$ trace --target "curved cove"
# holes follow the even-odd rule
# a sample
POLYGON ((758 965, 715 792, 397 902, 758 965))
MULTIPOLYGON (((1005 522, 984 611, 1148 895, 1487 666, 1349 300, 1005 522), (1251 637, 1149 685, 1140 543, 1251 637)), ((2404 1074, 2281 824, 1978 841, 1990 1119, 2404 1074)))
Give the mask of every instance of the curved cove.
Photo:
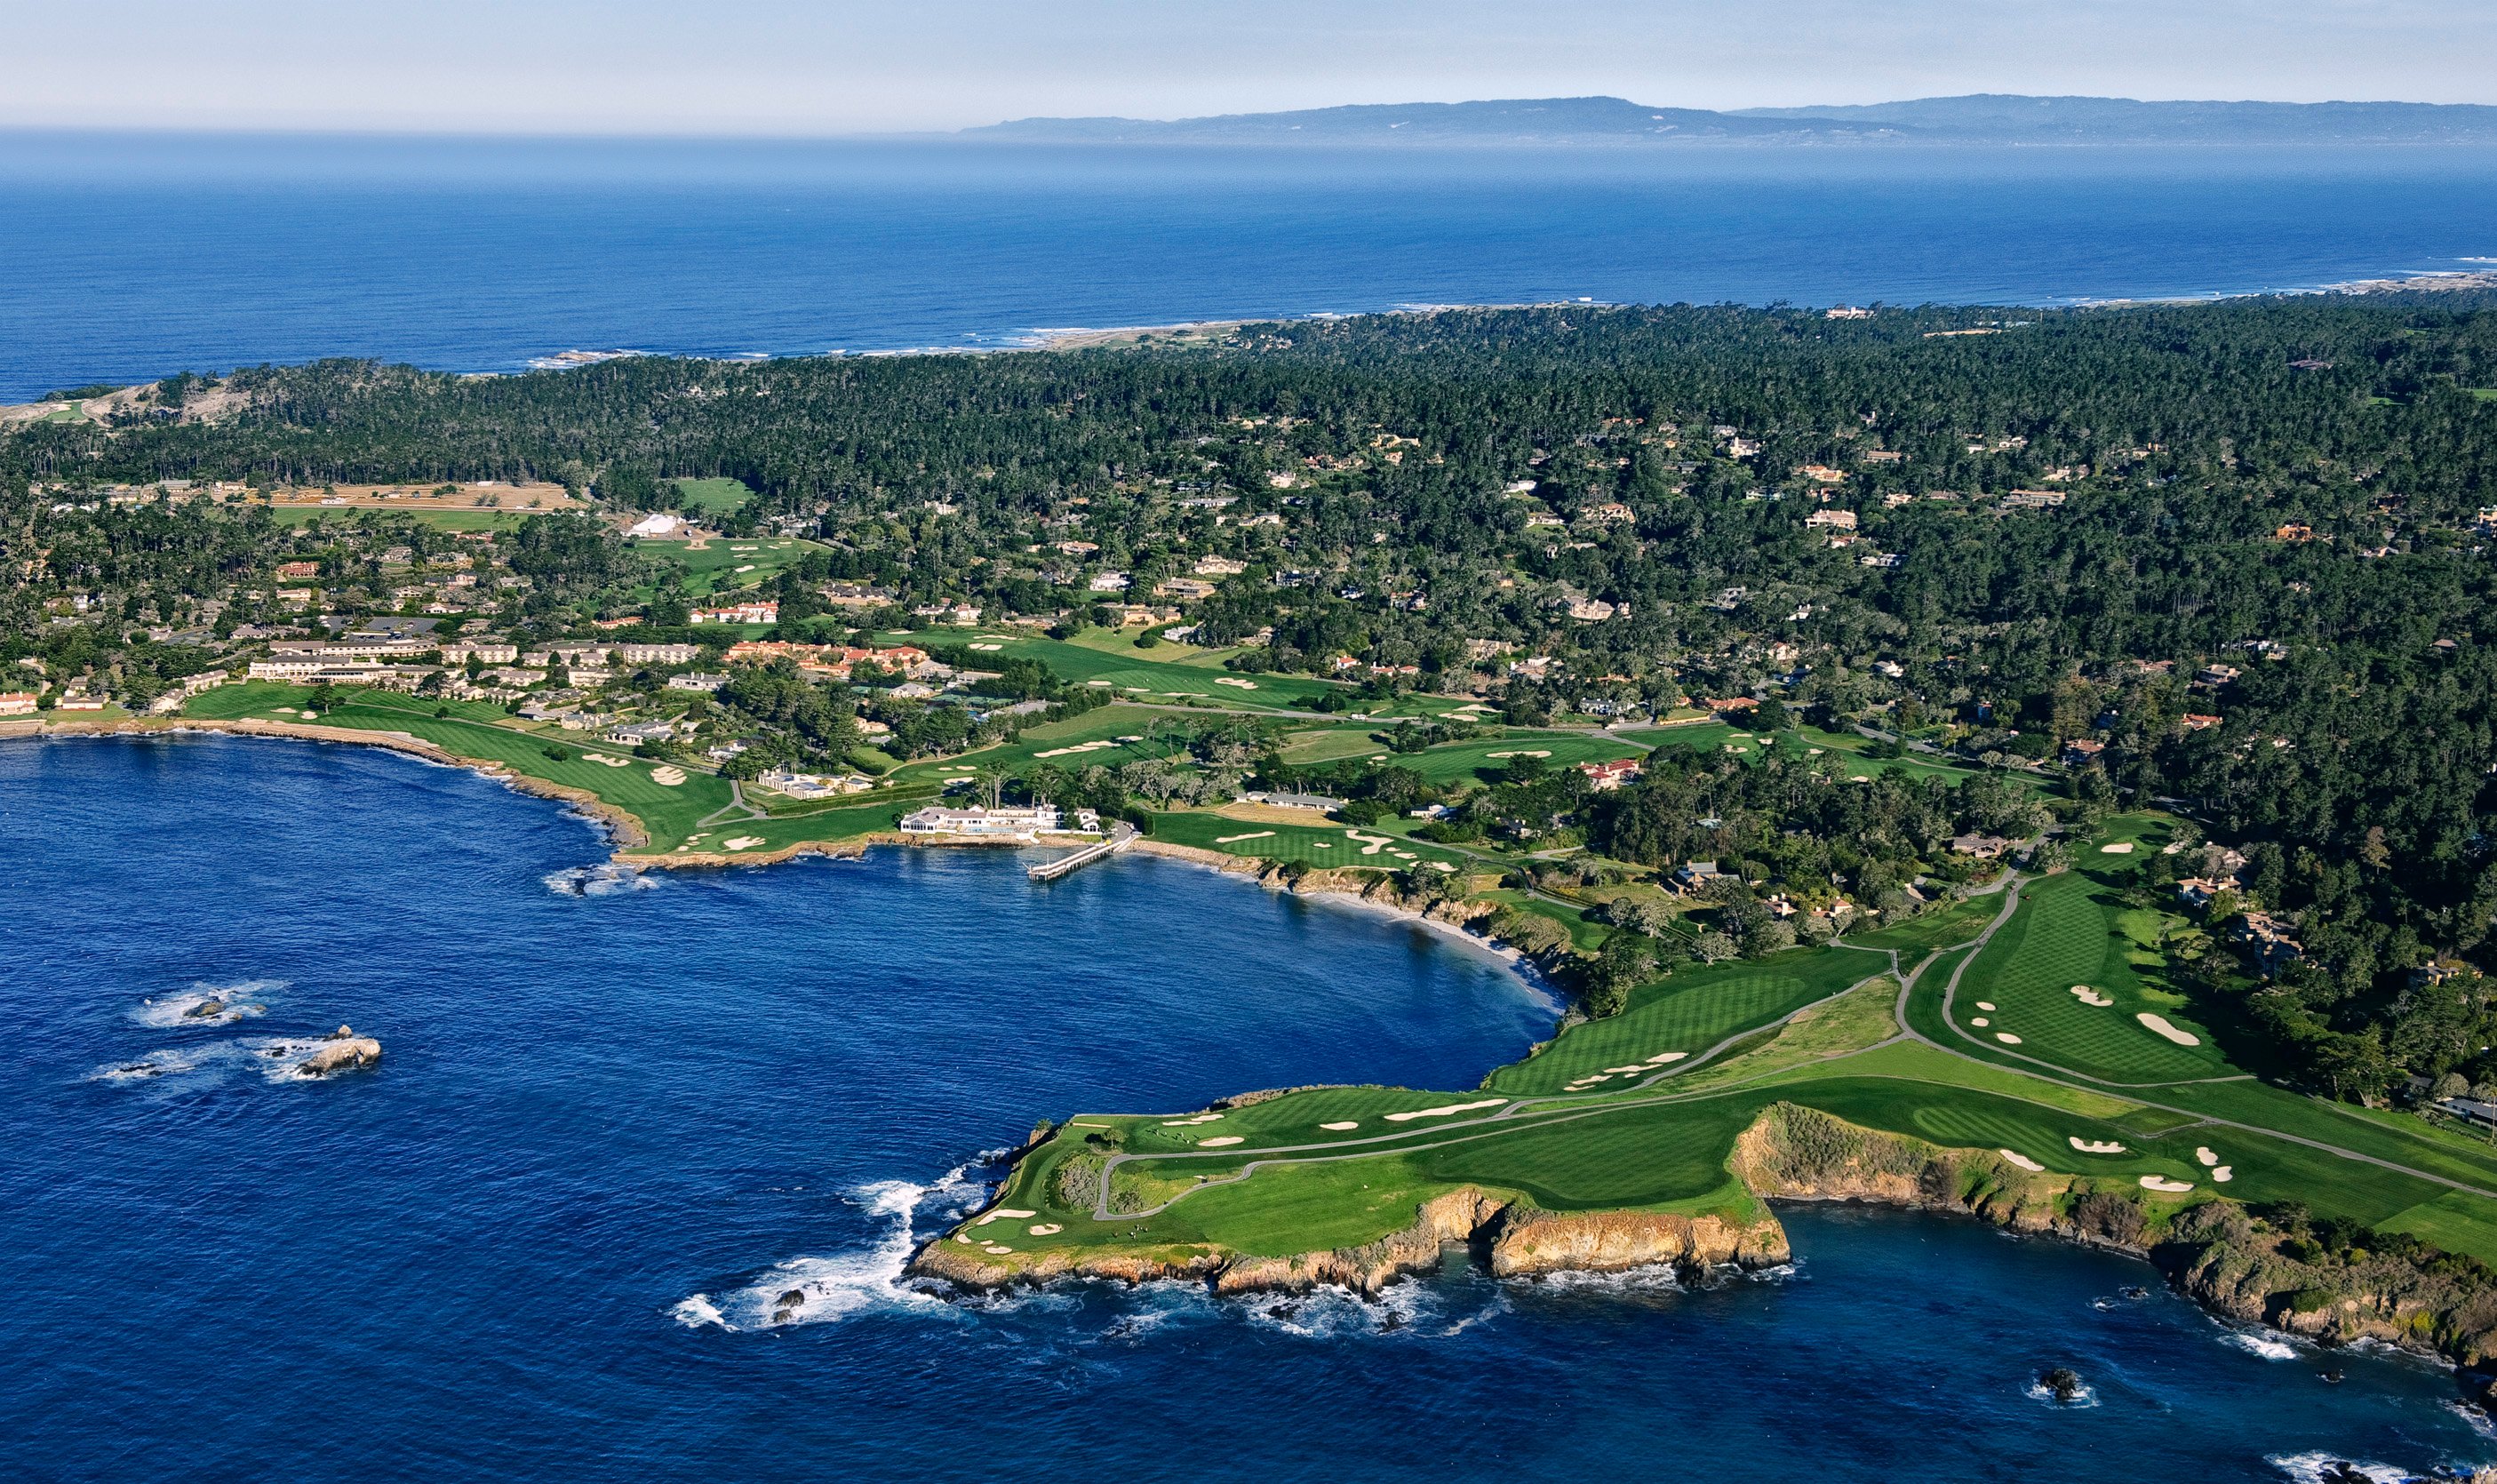
POLYGON ((1656 1275, 1500 1286, 1462 1266, 1368 1305, 1338 1295, 1217 1303, 1185 1286, 1083 1286, 956 1306, 893 1285, 910 1239, 981 1194, 979 1152, 1018 1143, 1031 1119, 1096 1107, 1183 1109, 1251 1087, 1353 1079, 1461 1089, 1550 1029, 1555 1006, 1488 955, 1377 915, 1300 902, 1172 862, 1130 858, 1036 889, 1011 852, 912 852, 663 877, 645 889, 583 889, 604 847, 584 821, 469 774, 357 747, 187 736, 0 746, 0 1249, 16 1283, 0 1315, 0 1471, 47 1477, 604 1479, 988 1477, 1006 1460, 1027 1472, 1290 1481, 1555 1476, 1701 1459, 1725 1479, 1991 1478, 2013 1457, 2036 1478, 2088 1477, 2112 1455, 2216 1479, 2268 1479, 2316 1453, 2417 1469, 2497 1457, 2440 1373, 2391 1357, 2336 1357, 2348 1379, 2326 1388, 2313 1352, 2226 1331, 2166 1295, 2122 1300, 2139 1266, 1953 1222, 1835 1211, 1788 1214, 1801 1264, 1779 1279, 1691 1291, 1656 1275), (384 1041, 381 1068, 318 1084, 267 1074, 257 1050, 343 1023, 384 1041), (2028 1394, 2037 1368, 2061 1363, 2085 1374, 2095 1405, 2062 1409, 2028 1394))

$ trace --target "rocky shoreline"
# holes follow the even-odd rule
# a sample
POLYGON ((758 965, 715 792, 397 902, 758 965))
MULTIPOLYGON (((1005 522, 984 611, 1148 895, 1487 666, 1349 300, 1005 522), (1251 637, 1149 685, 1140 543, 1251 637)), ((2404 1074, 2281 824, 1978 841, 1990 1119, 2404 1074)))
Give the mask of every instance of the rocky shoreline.
MULTIPOLYGON (((2265 1226, 2233 1201, 2211 1200, 2165 1213, 2084 1177, 2024 1170, 1993 1152, 1959 1150, 1857 1127, 1812 1109, 1781 1103, 1768 1108, 1737 1140, 1728 1168, 1763 1203, 1855 1203, 1977 1218, 2018 1234, 2052 1238, 2123 1254, 2152 1264, 2175 1290, 2225 1321, 2274 1329, 2329 1346, 2375 1341, 2458 1368, 2476 1394, 2486 1391, 2477 1373, 2497 1364, 2497 1284, 2483 1285, 2450 1261, 2421 1263, 2388 1253, 2313 1254, 2300 1237, 2265 1226)), ((1669 1266, 1688 1276, 1729 1267, 1755 1271, 1791 1260, 1787 1235, 1772 1211, 1754 1218, 1630 1210, 1548 1213, 1523 1197, 1469 1185, 1420 1203, 1410 1225, 1365 1244, 1282 1256, 1239 1253, 1209 1245, 1023 1252, 1007 1263, 955 1238, 979 1217, 920 1247, 906 1272, 970 1293, 1085 1279, 1199 1280, 1220 1295, 1341 1286, 1370 1297, 1403 1278, 1437 1271, 1451 1248, 1462 1247, 1495 1279, 1669 1266)))

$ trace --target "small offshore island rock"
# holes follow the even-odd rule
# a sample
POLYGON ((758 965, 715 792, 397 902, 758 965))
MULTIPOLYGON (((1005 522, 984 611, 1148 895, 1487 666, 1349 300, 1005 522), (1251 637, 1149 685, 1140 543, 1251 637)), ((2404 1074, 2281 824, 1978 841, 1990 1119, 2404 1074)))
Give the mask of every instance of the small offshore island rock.
POLYGON ((299 1076, 318 1078, 344 1069, 366 1067, 377 1063, 382 1051, 378 1039, 355 1036, 350 1026, 343 1025, 324 1041, 297 1069, 299 1076))

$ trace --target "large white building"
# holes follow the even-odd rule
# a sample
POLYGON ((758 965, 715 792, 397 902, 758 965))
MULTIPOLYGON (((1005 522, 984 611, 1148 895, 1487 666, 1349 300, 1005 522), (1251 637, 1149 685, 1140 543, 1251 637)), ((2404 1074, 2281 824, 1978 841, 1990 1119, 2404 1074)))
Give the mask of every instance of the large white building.
POLYGON ((1061 812, 1052 805, 1025 806, 952 808, 932 805, 903 816, 899 825, 904 833, 970 838, 1031 840, 1044 834, 1099 832, 1099 820, 1092 810, 1079 810, 1072 826, 1061 824, 1061 812))

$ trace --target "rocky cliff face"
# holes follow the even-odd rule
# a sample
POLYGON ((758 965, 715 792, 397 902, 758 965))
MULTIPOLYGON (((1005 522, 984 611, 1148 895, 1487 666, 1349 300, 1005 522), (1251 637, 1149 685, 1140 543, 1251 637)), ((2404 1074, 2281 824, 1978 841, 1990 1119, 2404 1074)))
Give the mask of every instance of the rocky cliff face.
POLYGON ((1695 1269, 1726 1264, 1762 1268, 1788 1260, 1785 1230, 1770 1216, 1746 1225, 1722 1218, 1634 1212, 1548 1213, 1468 1186, 1419 1204, 1412 1224, 1364 1245, 1274 1257, 1228 1253, 1212 1248, 1087 1252, 1070 1248, 1001 1258, 947 1238, 931 1244, 913 1257, 910 1272, 968 1288, 989 1289, 1079 1275, 1129 1280, 1180 1278, 1207 1280, 1217 1293, 1308 1289, 1327 1284, 1374 1295, 1403 1276, 1438 1269, 1446 1246, 1459 1243, 1476 1250, 1497 1277, 1517 1277, 1556 1271, 1615 1271, 1665 1262, 1695 1269))

